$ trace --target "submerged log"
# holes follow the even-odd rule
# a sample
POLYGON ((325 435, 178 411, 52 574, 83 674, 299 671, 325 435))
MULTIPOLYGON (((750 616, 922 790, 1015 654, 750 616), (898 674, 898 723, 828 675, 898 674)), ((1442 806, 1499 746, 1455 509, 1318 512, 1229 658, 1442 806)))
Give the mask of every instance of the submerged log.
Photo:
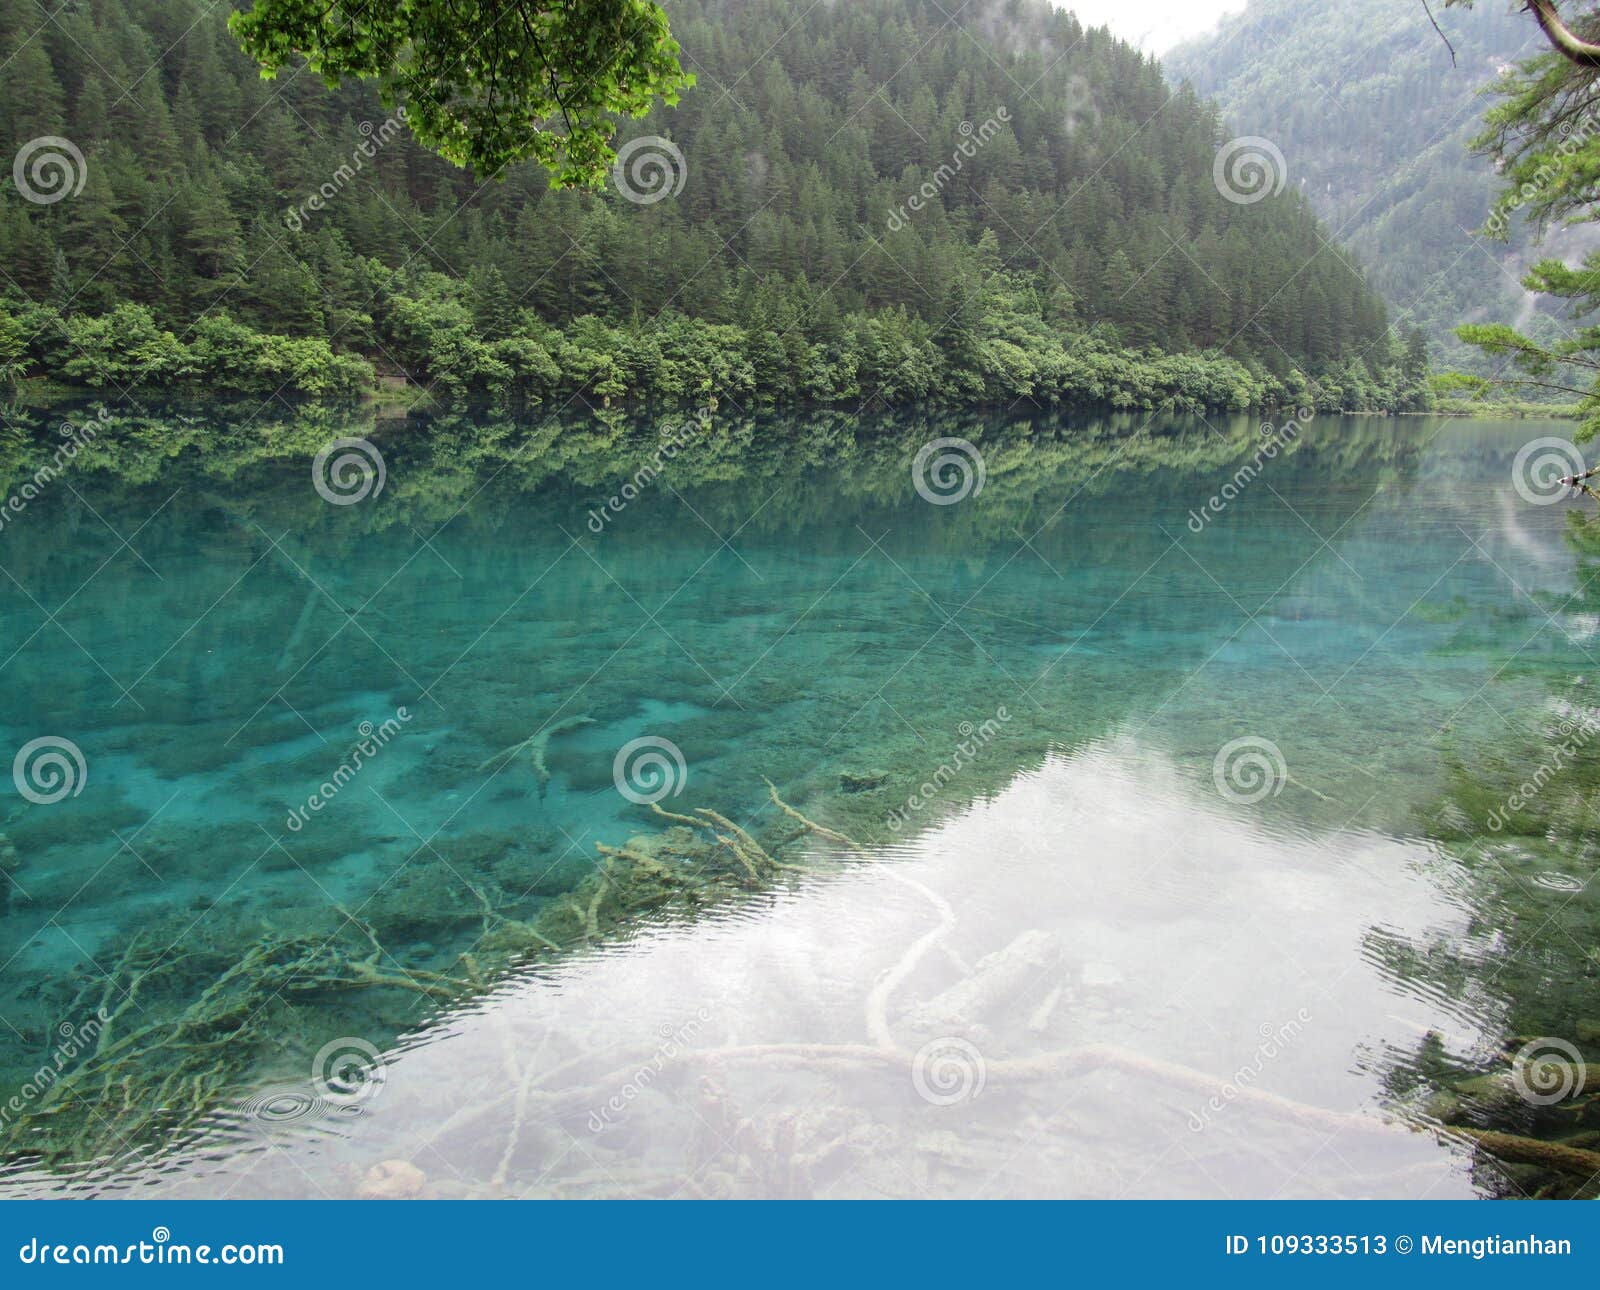
POLYGON ((1536 1165, 1559 1172, 1590 1178, 1600 1174, 1600 1152, 1572 1146, 1559 1142, 1542 1140, 1499 1131, 1454 1127, 1442 1137, 1462 1137, 1474 1142, 1489 1154, 1503 1161, 1536 1165))

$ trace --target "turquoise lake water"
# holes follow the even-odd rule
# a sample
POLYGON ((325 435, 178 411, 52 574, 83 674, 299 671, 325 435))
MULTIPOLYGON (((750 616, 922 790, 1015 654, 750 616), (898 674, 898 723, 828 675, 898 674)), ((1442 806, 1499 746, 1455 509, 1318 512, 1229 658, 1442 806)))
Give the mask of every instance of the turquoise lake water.
POLYGON ((13 429, 0 456, 12 497, 72 426, 89 445, 0 526, 0 752, 14 768, 0 806, 9 894, 0 914, 0 1188, 18 1195, 1582 1195, 1588 1180, 1483 1144, 1481 1130, 1588 1151, 1589 1105, 1515 1096, 1507 1055, 1538 1039, 1598 1058, 1593 728, 1600 599, 1590 588, 1592 506, 1519 490, 1518 450, 1571 424, 1318 418, 1288 435, 1239 418, 713 418, 711 425, 263 416, 242 410, 96 422, 90 409, 13 429))

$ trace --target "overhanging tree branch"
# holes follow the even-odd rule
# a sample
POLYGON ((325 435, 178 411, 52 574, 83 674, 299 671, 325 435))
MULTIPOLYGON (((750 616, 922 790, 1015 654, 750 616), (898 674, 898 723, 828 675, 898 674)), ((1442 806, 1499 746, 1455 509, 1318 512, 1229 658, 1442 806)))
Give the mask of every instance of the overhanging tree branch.
POLYGON ((569 137, 574 133, 572 121, 560 92, 558 80, 554 69, 521 3, 513 3, 524 30, 545 69, 552 94, 561 112, 569 137))
POLYGON ((1581 67, 1600 69, 1600 44, 1585 40, 1574 33, 1560 17, 1553 0, 1527 0, 1525 8, 1533 14, 1553 48, 1569 61, 1581 67))
POLYGON ((1423 7, 1428 18, 1434 29, 1447 48, 1451 59, 1452 67, 1456 66, 1456 54, 1453 46, 1435 18, 1428 0, 1422 0, 1423 7))

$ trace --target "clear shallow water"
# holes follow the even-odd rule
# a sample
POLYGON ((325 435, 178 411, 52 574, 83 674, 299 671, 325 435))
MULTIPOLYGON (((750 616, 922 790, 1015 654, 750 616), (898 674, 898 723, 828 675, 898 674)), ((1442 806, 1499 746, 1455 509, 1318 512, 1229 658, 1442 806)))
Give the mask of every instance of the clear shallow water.
POLYGON ((1190 520, 1259 447, 1254 425, 1123 421, 725 423, 701 436, 623 508, 591 519, 654 448, 653 429, 610 425, 254 423, 195 448, 224 417, 118 425, 0 533, 0 750, 68 738, 88 768, 77 795, 42 804, 9 794, 0 824, 16 854, 0 941, 9 1191, 258 1195, 1322 1195, 1516 1194, 1575 1182, 1486 1155, 1463 1129, 1582 1141, 1587 1116, 1461 1091, 1515 1035, 1584 1042, 1594 998, 1590 752, 1555 753, 1582 717, 1596 620, 1579 508, 1528 505, 1511 486, 1516 449, 1563 426, 1319 420, 1205 525, 1190 520), (311 458, 338 435, 370 436, 384 456, 385 488, 355 505, 329 505, 312 486, 311 458), (982 493, 935 507, 911 487, 916 450, 940 434, 975 439, 987 468, 982 493), (701 825, 665 820, 618 790, 615 756, 641 738, 670 743, 668 809, 701 825), (1509 792, 1555 758, 1536 801, 1489 826, 1509 792))

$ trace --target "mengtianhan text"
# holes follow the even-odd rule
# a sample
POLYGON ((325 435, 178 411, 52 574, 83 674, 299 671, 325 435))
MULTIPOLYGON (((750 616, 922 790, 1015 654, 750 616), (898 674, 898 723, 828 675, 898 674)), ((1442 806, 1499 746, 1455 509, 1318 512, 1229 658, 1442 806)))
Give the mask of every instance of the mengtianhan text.
POLYGON ((1468 1239, 1458 1239, 1425 1234, 1420 1239, 1420 1252, 1425 1255, 1466 1255, 1478 1260, 1497 1255, 1571 1255, 1571 1242, 1567 1239, 1549 1239, 1533 1235, 1522 1237, 1492 1236, 1468 1239))

